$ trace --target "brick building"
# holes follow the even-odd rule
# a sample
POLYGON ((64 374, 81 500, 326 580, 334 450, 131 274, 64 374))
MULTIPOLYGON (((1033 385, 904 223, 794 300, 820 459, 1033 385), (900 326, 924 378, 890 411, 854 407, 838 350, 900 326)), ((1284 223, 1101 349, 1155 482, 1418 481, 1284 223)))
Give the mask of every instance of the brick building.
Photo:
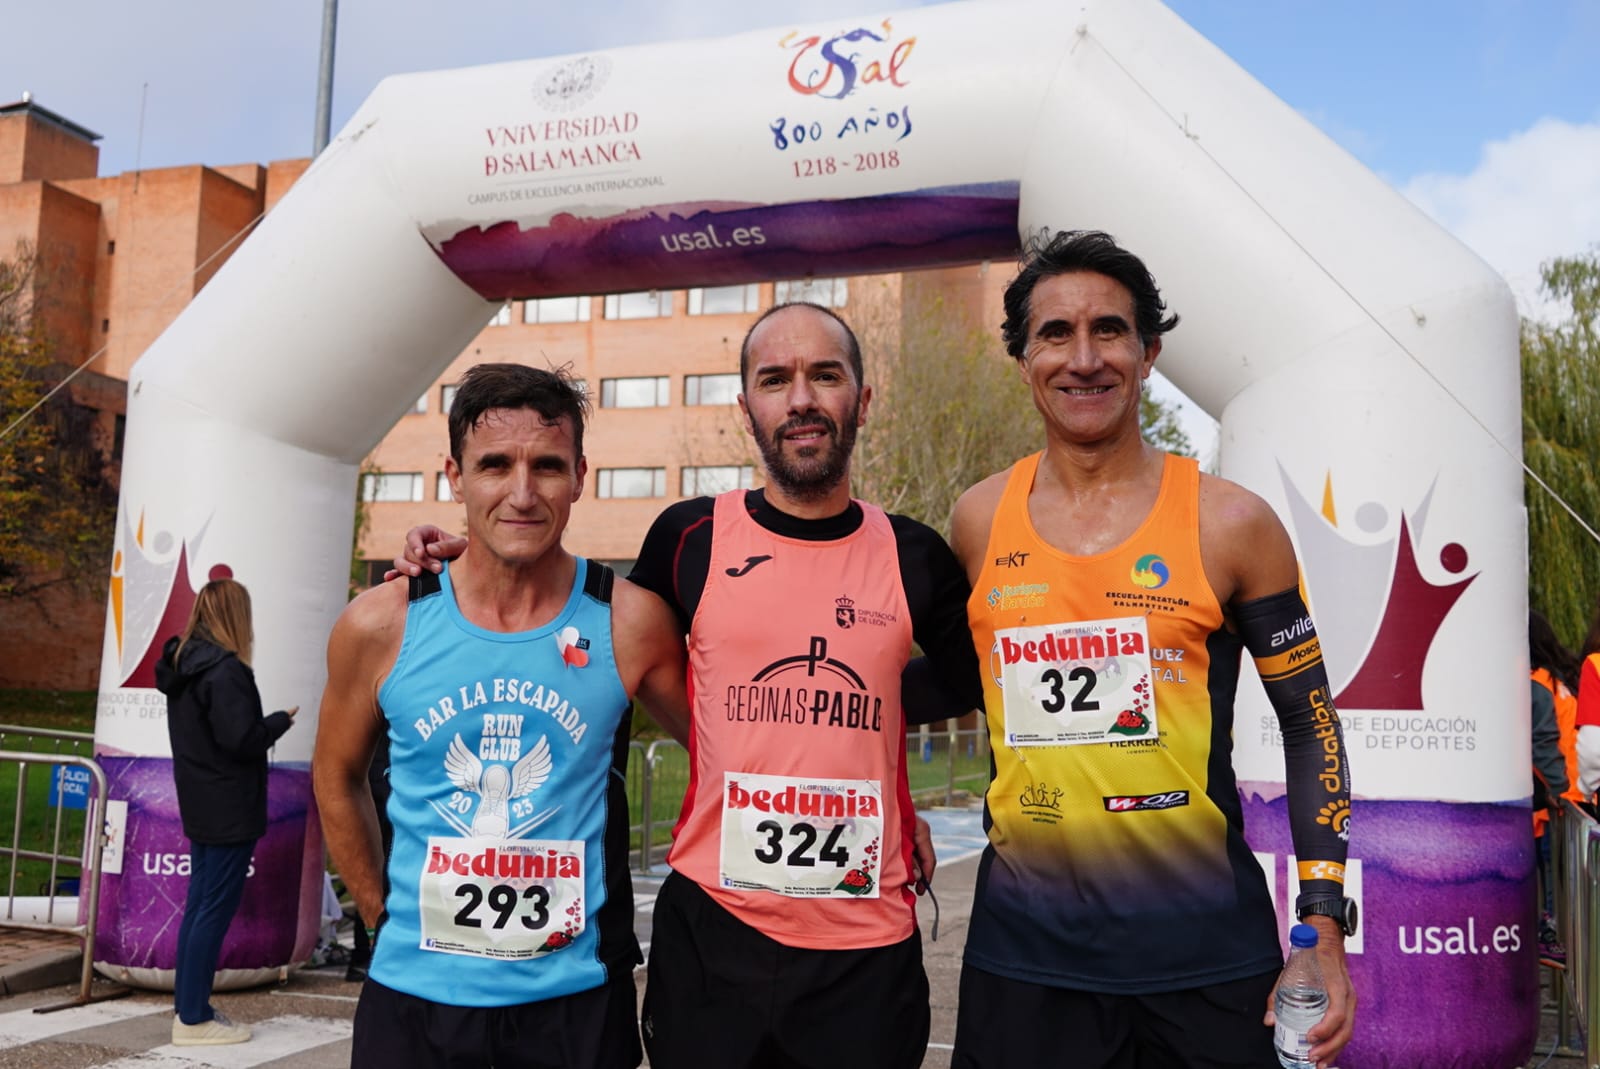
MULTIPOLYGON (((759 464, 736 407, 738 347, 754 316, 775 301, 807 299, 838 308, 854 325, 873 324, 864 344, 895 342, 899 324, 938 311, 974 326, 998 318, 999 292, 1009 273, 976 265, 935 271, 844 279, 782 280, 749 285, 508 302, 372 452, 360 481, 369 519, 358 552, 370 577, 393 554, 408 526, 425 521, 460 530, 465 523, 442 475, 448 444, 445 416, 454 384, 467 366, 499 359, 570 368, 587 388, 595 412, 585 442, 590 472, 566 541, 574 552, 627 565, 654 515, 673 500, 755 483, 759 464)), ((48 324, 62 362, 75 368, 94 356, 93 373, 74 382, 75 397, 99 411, 108 442, 118 443, 128 371, 310 164, 306 159, 214 167, 193 165, 98 176, 97 134, 28 100, 0 107, 0 257, 27 240, 56 279, 48 324)), ((89 690, 96 686, 106 605, 102 595, 39 605, 0 603, 0 685, 89 690)))

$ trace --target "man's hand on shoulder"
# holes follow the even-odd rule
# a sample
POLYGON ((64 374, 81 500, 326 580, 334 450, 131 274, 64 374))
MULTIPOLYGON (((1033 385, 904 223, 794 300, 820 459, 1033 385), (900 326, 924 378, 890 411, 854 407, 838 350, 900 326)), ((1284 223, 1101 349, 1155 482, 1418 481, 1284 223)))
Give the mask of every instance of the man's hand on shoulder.
POLYGON ((442 561, 455 559, 465 552, 468 542, 467 537, 452 534, 432 525, 422 525, 409 529, 402 553, 393 560, 394 568, 385 572, 385 583, 401 576, 420 576, 424 570, 439 573, 442 569, 442 561))

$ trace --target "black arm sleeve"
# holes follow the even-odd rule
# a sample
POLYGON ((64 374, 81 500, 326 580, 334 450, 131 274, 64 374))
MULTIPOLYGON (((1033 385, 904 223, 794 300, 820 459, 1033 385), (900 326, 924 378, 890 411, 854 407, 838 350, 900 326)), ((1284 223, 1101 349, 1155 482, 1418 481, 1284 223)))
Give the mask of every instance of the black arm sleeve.
POLYGON ((967 619, 966 605, 970 589, 964 570, 944 540, 934 530, 905 516, 889 516, 896 537, 902 583, 912 615, 913 637, 925 654, 909 663, 902 677, 902 703, 908 725, 919 725, 962 716, 982 706, 981 678, 967 619))
POLYGON ((1244 644, 1253 657, 1269 699, 1278 717, 1283 740, 1290 829, 1297 859, 1302 899, 1324 899, 1342 896, 1347 855, 1350 783, 1341 726, 1334 705, 1315 627, 1298 589, 1294 588, 1236 606, 1234 613, 1244 644))

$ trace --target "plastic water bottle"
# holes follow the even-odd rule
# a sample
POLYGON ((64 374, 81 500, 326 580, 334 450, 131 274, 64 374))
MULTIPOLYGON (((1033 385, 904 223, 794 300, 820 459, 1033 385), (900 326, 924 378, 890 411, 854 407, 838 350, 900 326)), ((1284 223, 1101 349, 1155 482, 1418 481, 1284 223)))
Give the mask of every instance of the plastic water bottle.
POLYGON ((1274 1009, 1276 1020, 1274 1041, 1278 1058, 1284 1069, 1316 1069, 1308 1054, 1311 1044, 1305 1034, 1322 1019, 1328 1007, 1328 995, 1316 953, 1318 934, 1313 926, 1298 923, 1290 931, 1291 951, 1275 995, 1274 1009))

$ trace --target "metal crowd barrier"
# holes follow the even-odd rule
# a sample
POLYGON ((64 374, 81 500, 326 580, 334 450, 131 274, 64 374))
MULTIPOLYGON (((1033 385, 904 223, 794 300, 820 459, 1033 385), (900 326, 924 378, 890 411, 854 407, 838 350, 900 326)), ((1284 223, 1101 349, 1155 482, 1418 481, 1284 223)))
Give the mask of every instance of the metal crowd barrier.
POLYGON ((1565 800, 1547 835, 1551 835, 1553 877, 1557 933, 1566 951, 1565 967, 1553 971, 1557 1000, 1557 1052, 1566 1056, 1582 1056, 1589 1069, 1600 1068, 1600 1045, 1588 1039, 1600 1034, 1600 940, 1596 940, 1596 924, 1600 916, 1600 822, 1570 800, 1565 800), (1571 1042, 1574 1016, 1581 1031, 1577 1043, 1571 1042))
MULTIPOLYGON (((658 858, 664 856, 668 832, 676 820, 689 782, 689 764, 686 749, 673 740, 665 739, 630 743, 626 788, 640 815, 630 829, 639 844, 632 857, 637 871, 648 872, 658 858)), ((989 779, 988 741, 985 729, 957 729, 953 721, 948 729, 911 729, 906 736, 906 761, 910 774, 912 796, 919 803, 952 804, 963 789, 969 795, 981 795, 989 779)))
POLYGON ((127 995, 130 990, 118 987, 92 992, 93 962, 105 833, 106 778, 101 767, 86 751, 92 750, 92 734, 0 725, 0 747, 26 741, 33 749, 0 749, 0 771, 16 769, 9 845, 0 854, 8 860, 5 912, 0 927, 74 935, 82 946, 82 965, 78 995, 71 1000, 35 1008, 41 1013, 127 995), (47 843, 27 834, 29 807, 37 808, 37 799, 30 798, 30 773, 40 764, 55 781, 52 790, 56 800, 47 843), (18 918, 18 898, 18 884, 23 861, 45 864, 47 875, 43 888, 45 901, 43 920, 18 918), (64 852, 62 840, 67 809, 67 795, 82 794, 85 823, 75 853, 64 852), (58 898, 76 898, 76 914, 70 922, 56 916, 58 898), (74 869, 78 875, 70 896, 63 893, 70 885, 62 879, 62 868, 74 869), (68 775, 66 769, 81 769, 84 775, 68 775))

